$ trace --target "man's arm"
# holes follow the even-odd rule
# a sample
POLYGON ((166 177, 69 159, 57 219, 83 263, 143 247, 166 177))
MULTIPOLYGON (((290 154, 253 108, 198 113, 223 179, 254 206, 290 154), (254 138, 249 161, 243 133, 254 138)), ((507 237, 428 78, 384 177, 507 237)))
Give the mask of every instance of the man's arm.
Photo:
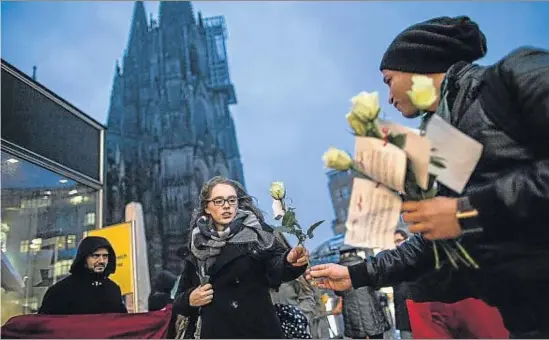
POLYGON ((414 235, 395 249, 386 250, 379 253, 374 257, 370 257, 361 263, 348 267, 352 285, 355 289, 364 286, 370 286, 376 289, 406 281, 413 281, 434 268, 434 256, 432 247, 432 243, 426 240, 421 235, 414 235))
POLYGON ((43 298, 42 303, 37 313, 40 314, 64 314, 64 311, 59 308, 60 306, 62 309, 65 304, 64 298, 57 293, 56 285, 52 285, 54 286, 49 287, 46 292, 43 298))
POLYGON ((549 143, 548 139, 549 131, 549 52, 541 49, 523 48, 512 53, 495 66, 495 73, 499 81, 504 84, 511 96, 515 97, 513 102, 518 103, 519 108, 509 108, 508 113, 519 115, 515 120, 521 123, 517 127, 529 135, 530 149, 535 153, 537 160, 498 178, 490 185, 461 199, 460 205, 469 206, 478 211, 478 222, 483 226, 485 234, 512 232, 517 230, 501 230, 506 226, 510 228, 519 228, 521 233, 539 234, 543 230, 547 230, 547 220, 549 220, 549 143))

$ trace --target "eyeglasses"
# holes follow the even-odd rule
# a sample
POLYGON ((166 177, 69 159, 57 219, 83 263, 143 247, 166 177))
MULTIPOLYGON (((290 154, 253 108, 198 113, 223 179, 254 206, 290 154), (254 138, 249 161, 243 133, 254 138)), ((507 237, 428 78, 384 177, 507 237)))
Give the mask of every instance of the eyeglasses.
POLYGON ((224 198, 220 197, 209 200, 206 202, 211 202, 215 205, 213 206, 223 206, 225 203, 226 202, 231 206, 235 206, 238 204, 239 198, 234 196, 232 197, 224 198))

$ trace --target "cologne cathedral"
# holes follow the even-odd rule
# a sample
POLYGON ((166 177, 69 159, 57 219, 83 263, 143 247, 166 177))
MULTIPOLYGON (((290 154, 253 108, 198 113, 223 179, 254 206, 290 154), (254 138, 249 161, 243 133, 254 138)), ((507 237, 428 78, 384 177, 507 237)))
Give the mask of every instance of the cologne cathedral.
POLYGON ((195 16, 190 2, 168 1, 160 3, 158 20, 148 19, 143 2, 138 1, 134 5, 130 34, 121 65, 116 63, 108 115, 106 142, 107 166, 106 225, 124 222, 125 204, 133 201, 142 203, 148 247, 148 259, 151 278, 164 268, 177 274, 181 261, 176 251, 187 241, 190 218, 201 186, 210 177, 220 174, 244 183, 243 172, 233 118, 229 107, 237 102, 234 87, 230 80, 226 49, 226 31, 224 18, 220 16, 205 18, 199 13, 195 16))

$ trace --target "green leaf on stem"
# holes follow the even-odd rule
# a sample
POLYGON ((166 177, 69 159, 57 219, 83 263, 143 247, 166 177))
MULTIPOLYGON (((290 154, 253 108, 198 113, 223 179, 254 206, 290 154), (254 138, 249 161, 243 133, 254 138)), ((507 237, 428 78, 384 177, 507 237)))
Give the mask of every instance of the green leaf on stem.
POLYGON ((307 235, 309 239, 311 239, 315 236, 314 235, 313 233, 316 228, 322 224, 325 220, 321 220, 321 221, 316 222, 309 227, 307 231, 307 235))
POLYGON ((291 228, 293 229, 296 222, 295 213, 292 208, 284 214, 284 216, 282 220, 282 225, 286 227, 291 228))

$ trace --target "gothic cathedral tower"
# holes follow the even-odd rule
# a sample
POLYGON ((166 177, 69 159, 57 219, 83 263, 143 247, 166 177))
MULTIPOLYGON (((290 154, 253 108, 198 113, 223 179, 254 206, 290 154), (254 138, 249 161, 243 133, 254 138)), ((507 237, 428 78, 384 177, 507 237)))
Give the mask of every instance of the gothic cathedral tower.
POLYGON ((161 2, 158 22, 152 19, 148 21, 143 3, 139 1, 134 4, 130 34, 122 65, 116 64, 107 123, 107 202, 106 209, 107 225, 124 221, 125 204, 134 201, 142 203, 149 250, 148 254, 151 277, 164 268, 178 274, 180 261, 176 251, 186 243, 191 213, 202 184, 211 177, 219 174, 245 183, 234 124, 228 105, 236 104, 236 95, 229 76, 226 48, 226 31, 223 17, 202 18, 200 12, 196 20, 190 2, 172 1, 161 2))

